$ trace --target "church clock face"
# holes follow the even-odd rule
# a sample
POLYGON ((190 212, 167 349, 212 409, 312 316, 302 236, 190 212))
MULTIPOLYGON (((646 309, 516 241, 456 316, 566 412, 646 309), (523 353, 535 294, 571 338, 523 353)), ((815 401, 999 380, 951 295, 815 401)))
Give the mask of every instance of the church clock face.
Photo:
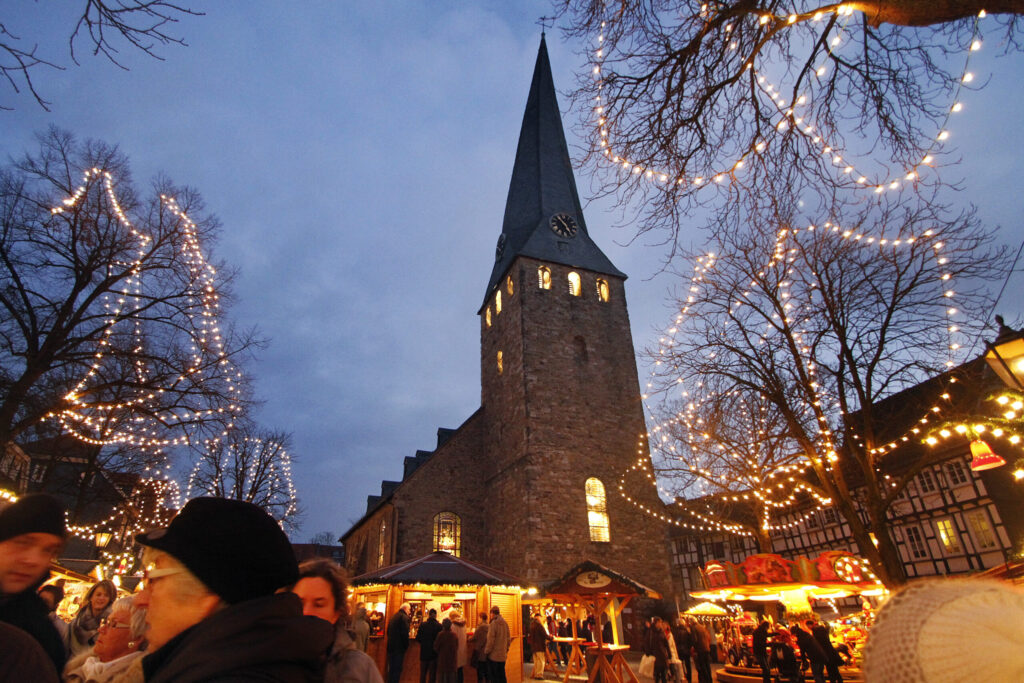
POLYGON ((568 214, 564 213, 557 213, 550 218, 550 227, 559 237, 570 238, 575 236, 578 229, 577 224, 574 218, 568 214))
POLYGON ((500 260, 503 254, 505 246, 506 241, 506 237, 505 233, 501 233, 498 239, 495 252, 495 260, 498 261, 500 260))

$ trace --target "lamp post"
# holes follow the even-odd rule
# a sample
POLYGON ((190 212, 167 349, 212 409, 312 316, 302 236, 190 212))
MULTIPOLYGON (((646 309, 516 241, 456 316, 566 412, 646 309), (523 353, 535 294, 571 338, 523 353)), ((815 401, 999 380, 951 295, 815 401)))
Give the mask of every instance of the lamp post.
POLYGON ((994 341, 987 343, 986 361, 990 367, 1009 388, 1024 392, 1024 331, 1016 331, 1006 325, 1002 316, 998 315, 994 317, 999 325, 999 333, 994 341))
POLYGON ((113 534, 106 532, 97 532, 95 535, 95 544, 98 549, 104 549, 110 542, 112 540, 113 534))

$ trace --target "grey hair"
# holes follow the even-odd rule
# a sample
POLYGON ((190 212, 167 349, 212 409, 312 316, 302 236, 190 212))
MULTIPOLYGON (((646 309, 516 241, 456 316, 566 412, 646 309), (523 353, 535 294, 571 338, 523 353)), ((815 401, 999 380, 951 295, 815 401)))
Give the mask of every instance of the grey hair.
POLYGON ((173 586, 172 595, 178 602, 183 603, 208 595, 217 595, 197 577, 179 560, 167 552, 150 547, 146 547, 143 554, 143 563, 148 566, 154 563, 161 557, 167 558, 167 564, 185 570, 180 574, 175 575, 176 581, 171 584, 173 586))
POLYGON ((146 622, 147 607, 135 607, 135 596, 126 596, 117 599, 111 607, 110 614, 123 610, 128 612, 130 616, 129 621, 129 639, 134 642, 138 642, 144 639, 148 626, 146 622))

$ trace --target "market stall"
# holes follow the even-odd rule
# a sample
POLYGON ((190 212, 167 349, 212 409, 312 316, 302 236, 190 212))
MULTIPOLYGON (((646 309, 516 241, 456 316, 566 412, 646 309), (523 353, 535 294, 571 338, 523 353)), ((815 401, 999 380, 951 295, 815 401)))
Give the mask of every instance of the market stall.
MULTIPOLYGON (((376 612, 381 616, 371 621, 372 629, 367 648, 386 680, 387 625, 403 603, 408 602, 411 608, 412 628, 410 636, 414 640, 418 626, 425 620, 430 609, 436 609, 439 621, 456 611, 464 615, 470 636, 477 626, 479 612, 488 612, 492 606, 497 606, 508 624, 512 640, 506 665, 508 681, 519 682, 522 678, 521 583, 517 578, 486 566, 440 551, 367 573, 353 579, 350 597, 350 610, 362 602, 369 614, 376 612)), ((402 680, 411 683, 419 680, 419 645, 413 640, 405 657, 402 680)), ((464 683, 476 683, 475 671, 468 665, 464 671, 464 683)))
POLYGON ((586 672, 588 668, 581 647, 587 647, 587 652, 594 657, 588 676, 588 683, 593 683, 598 676, 603 683, 621 683, 625 680, 639 683, 639 679, 631 669, 623 656, 623 652, 629 649, 628 645, 603 642, 601 616, 605 615, 616 621, 625 607, 634 597, 661 598, 657 592, 633 580, 592 561, 584 561, 571 569, 545 591, 546 598, 584 608, 594 618, 596 627, 592 630, 593 644, 589 645, 580 639, 575 629, 575 618, 573 636, 570 640, 571 650, 569 664, 563 678, 563 683, 568 683, 570 675, 586 672))

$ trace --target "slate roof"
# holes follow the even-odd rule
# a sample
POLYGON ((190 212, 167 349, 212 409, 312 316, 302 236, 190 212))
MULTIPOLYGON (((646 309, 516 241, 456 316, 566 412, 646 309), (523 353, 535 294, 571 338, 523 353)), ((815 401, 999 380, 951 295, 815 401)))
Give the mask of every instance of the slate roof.
POLYGON ((424 556, 378 569, 356 577, 352 581, 352 585, 391 584, 433 584, 467 586, 474 585, 487 585, 520 586, 525 585, 521 580, 509 574, 441 551, 436 551, 424 556))
POLYGON ((576 186, 561 119, 545 40, 543 33, 522 124, 499 242, 504 246, 497 252, 481 311, 517 256, 523 256, 625 278, 625 274, 617 269, 591 239, 587 230, 576 186), (578 233, 573 237, 559 237, 550 228, 550 218, 559 212, 573 216, 578 226, 578 233))

